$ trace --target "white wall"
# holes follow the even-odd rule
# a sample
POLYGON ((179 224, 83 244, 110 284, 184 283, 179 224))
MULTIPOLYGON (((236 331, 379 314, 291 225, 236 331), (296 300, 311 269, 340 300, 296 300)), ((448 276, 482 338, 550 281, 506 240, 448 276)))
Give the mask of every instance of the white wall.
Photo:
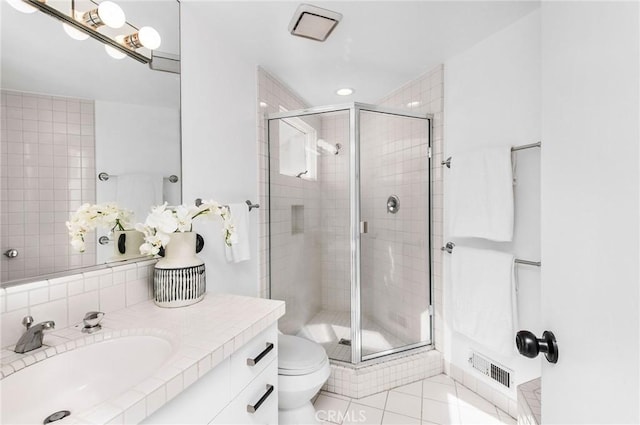
MULTIPOLYGON (((446 143, 445 156, 482 146, 501 145, 509 146, 527 144, 540 140, 540 93, 539 12, 535 11, 513 24, 479 43, 475 46, 445 62, 444 129, 446 143)), ((457 244, 510 252, 523 259, 538 260, 540 255, 540 151, 536 149, 517 153, 517 184, 515 188, 515 229, 513 243, 494 243, 481 239, 453 239, 448 237, 447 196, 447 169, 443 170, 445 185, 444 241, 453 241, 457 244)), ((515 350, 512 355, 501 355, 452 331, 450 308, 450 256, 444 255, 445 327, 445 359, 478 379, 478 385, 489 385, 515 400, 515 387, 509 390, 496 386, 488 379, 473 374, 467 360, 470 348, 474 348, 513 370, 516 385, 540 375, 540 360, 529 360, 519 356, 515 350)), ((520 328, 538 332, 540 328, 540 269, 518 265, 518 304, 520 328)))
MULTIPOLYGON (((185 0, 181 2, 181 66, 182 125, 183 201, 191 204, 197 198, 214 199, 222 203, 243 202, 247 200, 257 201, 256 102, 256 65, 239 59, 231 50, 220 41, 207 19, 212 3, 185 0)), ((257 212, 250 213, 250 228, 251 260, 235 264, 225 263, 220 226, 216 223, 200 223, 196 230, 205 237, 205 249, 198 255, 206 261, 207 291, 258 295, 257 240, 257 212)))
POLYGON ((554 366, 543 361, 542 398, 542 420, 546 423, 639 423, 639 260, 639 77, 639 7, 637 2, 542 2, 542 9, 542 211, 542 314, 544 327, 554 332, 559 342, 559 362, 554 366))
MULTIPOLYGON (((179 204, 181 181, 172 184, 166 177, 175 175, 181 178, 180 151, 180 112, 177 108, 159 107, 147 105, 138 105, 96 100, 95 108, 96 174, 105 172, 114 177, 105 182, 96 179, 96 199, 97 203, 108 202, 124 202, 118 196, 118 177, 127 174, 142 174, 152 176, 159 180, 155 183, 162 186, 162 197, 148 196, 133 204, 120 206, 134 211, 134 222, 144 222, 151 206, 166 201, 171 205, 179 204)), ((113 256, 114 244, 104 245, 97 244, 97 264, 103 263, 113 256)), ((108 234, 108 229, 98 229, 97 237, 108 234)), ((134 192, 133 197, 141 195, 134 192)))

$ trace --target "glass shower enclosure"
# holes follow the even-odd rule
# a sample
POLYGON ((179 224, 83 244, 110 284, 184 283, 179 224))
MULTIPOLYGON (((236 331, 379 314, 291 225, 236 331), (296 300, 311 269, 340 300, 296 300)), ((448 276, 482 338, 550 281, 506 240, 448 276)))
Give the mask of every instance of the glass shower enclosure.
POLYGON ((302 336, 322 344, 332 360, 355 364, 431 344, 433 335, 430 226, 431 116, 366 104, 352 103, 341 105, 275 113, 267 115, 269 204, 269 272, 270 298, 286 301, 287 314, 280 320, 281 332, 302 336))

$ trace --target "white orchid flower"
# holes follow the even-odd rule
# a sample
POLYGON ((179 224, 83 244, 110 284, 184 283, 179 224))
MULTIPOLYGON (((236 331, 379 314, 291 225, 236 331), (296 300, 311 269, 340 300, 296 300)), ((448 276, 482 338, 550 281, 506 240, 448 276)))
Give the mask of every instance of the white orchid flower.
POLYGON ((91 204, 85 203, 78 208, 75 213, 71 214, 69 221, 65 223, 69 231, 70 243, 73 249, 80 252, 84 252, 86 248, 85 243, 85 234, 101 226, 108 227, 111 232, 118 227, 119 231, 131 226, 129 224, 130 211, 119 208, 117 204, 113 203, 97 204, 91 204))
POLYGON ((194 217, 193 210, 188 208, 184 205, 181 205, 176 208, 175 213, 176 218, 177 222, 177 231, 182 232, 187 232, 192 230, 192 218, 194 217))
POLYGON ((178 226, 178 222, 172 211, 166 209, 167 204, 166 201, 163 205, 157 206, 152 208, 151 213, 147 217, 145 224, 150 227, 155 228, 164 233, 172 233, 177 230, 178 226))

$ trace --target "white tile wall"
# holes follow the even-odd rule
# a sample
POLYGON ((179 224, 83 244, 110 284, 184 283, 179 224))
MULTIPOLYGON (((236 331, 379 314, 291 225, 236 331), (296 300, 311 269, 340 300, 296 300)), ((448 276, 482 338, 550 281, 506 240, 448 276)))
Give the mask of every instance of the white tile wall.
POLYGON ((429 122, 424 120, 365 112, 361 116, 361 211, 362 219, 369 223, 369 232, 361 238, 362 268, 362 313, 408 344, 430 339, 432 335, 428 309, 430 302, 429 269, 428 192, 428 142, 429 122), (400 208, 396 214, 387 213, 387 197, 395 195, 400 199, 400 208))
POLYGON ((355 398, 360 398, 396 387, 418 381, 425 378, 441 374, 443 370, 443 357, 437 350, 430 350, 422 349, 405 356, 396 359, 364 366, 355 367, 348 365, 343 366, 336 364, 331 365, 332 371, 327 383, 323 386, 323 390, 355 398))
POLYGON ((81 323, 85 313, 96 310, 108 313, 145 301, 152 298, 153 276, 153 268, 156 260, 148 260, 125 265, 110 264, 107 268, 58 278, 54 278, 0 289, 1 330, 0 337, 0 346, 5 347, 15 344, 24 331, 22 320, 24 316, 31 315, 36 322, 54 320, 58 329, 81 323))
POLYGON ((471 391, 510 415, 512 418, 518 418, 518 405, 515 400, 506 397, 501 389, 493 386, 489 379, 473 370, 466 370, 446 361, 444 363, 444 372, 456 381, 471 391))
MULTIPOLYGON (((432 156, 431 167, 431 244, 433 299, 435 314, 435 333, 433 337, 436 349, 442 352, 444 348, 443 342, 444 334, 443 320, 442 275, 442 253, 439 248, 443 245, 442 215, 443 201, 442 180, 443 134, 443 96, 444 92, 443 65, 439 65, 418 78, 414 79, 382 99, 377 103, 384 106, 406 109, 416 112, 433 114, 432 156)), ((419 284, 424 272, 424 264, 421 259, 410 254, 402 257, 402 267, 408 266, 412 271, 409 276, 415 277, 411 291, 418 292, 418 296, 423 297, 419 292, 425 288, 419 284)), ((410 177, 423 163, 414 159, 414 146, 411 146, 411 156, 407 155, 408 161, 403 157, 401 163, 393 168, 387 168, 388 172, 403 177, 407 169, 410 177)), ((411 226, 420 225, 420 207, 414 211, 419 215, 412 215, 411 222, 397 230, 412 232, 411 226)), ((396 141, 387 150, 388 154, 395 149, 399 149, 411 142, 404 141, 402 137, 396 137, 396 141)), ((418 314, 423 307, 421 304, 414 304, 414 315, 418 314)), ((423 156, 422 148, 419 144, 416 148, 416 154, 423 156)), ((415 136, 414 130, 409 130, 409 141, 415 136)), ((416 252, 406 247, 411 253, 416 252)), ((408 300, 406 305, 412 305, 408 300)), ((417 190, 412 187, 412 191, 417 190)))
POLYGON ((19 256, 11 260, 3 256, 0 263, 0 278, 1 282, 46 274, 81 266, 95 264, 95 244, 87 242, 87 250, 82 255, 71 250, 65 225, 70 213, 84 202, 95 202, 95 160, 94 109, 92 101, 32 94, 4 90, 0 92, 1 101, 0 166, 0 237, 2 246, 19 250, 19 256))
MULTIPOLYGON (((268 297, 268 285, 269 263, 268 258, 269 230, 271 231, 271 270, 274 281, 278 284, 273 286, 271 298, 285 301, 287 306, 287 314, 280 322, 280 329, 286 333, 296 333, 320 308, 321 269, 320 256, 320 189, 317 181, 300 179, 279 174, 278 152, 279 148, 277 143, 272 144, 271 183, 271 197, 267 198, 268 186, 267 173, 268 167, 267 144, 264 114, 278 112, 283 108, 290 110, 300 109, 308 106, 282 83, 258 67, 258 89, 259 103, 258 107, 259 187, 259 203, 265 207, 259 209, 259 229, 260 296, 268 297), (293 232, 291 222, 292 206, 298 206, 304 215, 304 228, 302 232, 293 232), (269 205, 272 214, 271 229, 269 227, 269 205)), ((320 122, 315 117, 305 118, 305 122, 320 131, 320 122)), ((277 126, 271 129, 277 141, 277 126)))
POLYGON ((349 187, 350 150, 349 145, 349 113, 344 111, 322 115, 322 130, 319 136, 331 145, 341 144, 342 148, 337 155, 327 154, 320 155, 320 178, 322 214, 322 221, 323 225, 321 239, 322 253, 321 257, 322 265, 321 271, 322 275, 322 309, 330 311, 349 312, 351 308, 350 216, 349 187))

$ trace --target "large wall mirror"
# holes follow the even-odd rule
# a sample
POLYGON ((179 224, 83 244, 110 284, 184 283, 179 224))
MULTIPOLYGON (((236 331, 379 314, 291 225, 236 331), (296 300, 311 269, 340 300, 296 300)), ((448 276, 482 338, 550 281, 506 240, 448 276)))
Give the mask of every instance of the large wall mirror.
MULTIPOLYGON (((1 122, 0 213, 1 285, 7 286, 53 274, 64 274, 103 264, 113 259, 114 243, 100 236, 108 236, 109 229, 99 228, 87 235, 85 252, 79 253, 72 249, 65 224, 72 212, 85 203, 115 202, 134 213, 133 222, 143 222, 151 206, 165 202, 173 205, 181 203, 180 120, 180 73, 156 70, 129 57, 114 60, 105 50, 104 44, 92 38, 80 41, 70 37, 60 21, 39 11, 24 14, 10 5, 22 0, 1 0, 1 122)), ((179 59, 179 2, 175 0, 115 0, 125 12, 127 22, 137 27, 152 26, 161 35, 161 46, 153 53, 179 59)))

